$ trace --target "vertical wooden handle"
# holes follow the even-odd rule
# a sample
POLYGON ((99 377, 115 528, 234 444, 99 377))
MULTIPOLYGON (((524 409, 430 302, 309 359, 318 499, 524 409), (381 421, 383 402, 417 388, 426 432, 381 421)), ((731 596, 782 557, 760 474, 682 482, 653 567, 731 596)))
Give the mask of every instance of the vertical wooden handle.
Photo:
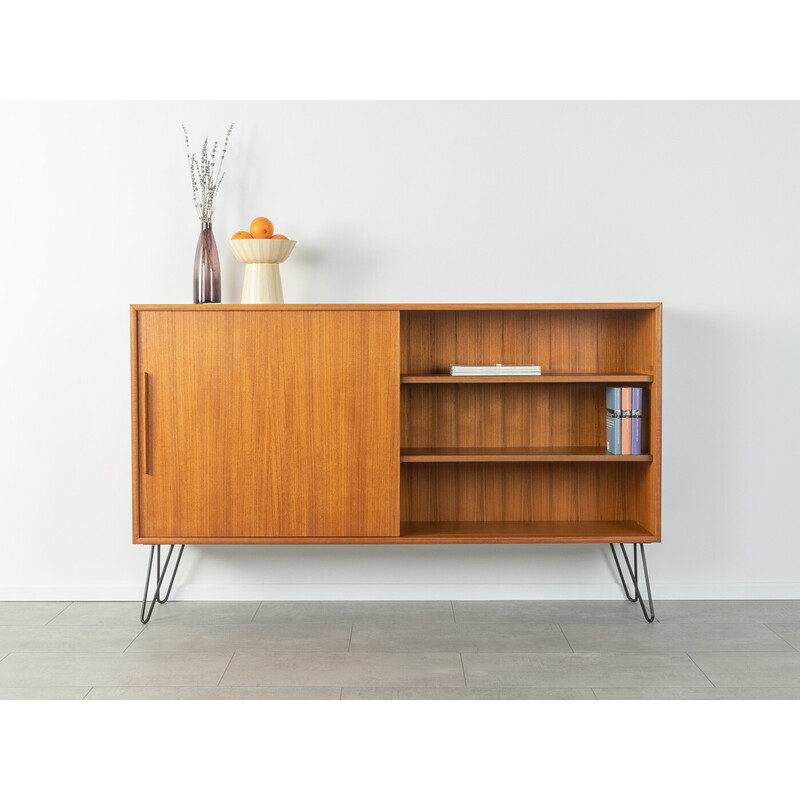
POLYGON ((149 410, 150 400, 150 374, 144 371, 143 376, 143 392, 142 415, 142 452, 143 468, 144 474, 150 474, 150 448, 149 444, 150 432, 150 414, 149 410))

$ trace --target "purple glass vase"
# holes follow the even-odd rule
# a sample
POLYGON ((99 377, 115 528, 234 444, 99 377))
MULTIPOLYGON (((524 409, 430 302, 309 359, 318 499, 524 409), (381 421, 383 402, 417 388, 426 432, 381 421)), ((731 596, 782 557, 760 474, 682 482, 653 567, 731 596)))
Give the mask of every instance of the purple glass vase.
POLYGON ((216 244, 212 230, 212 223, 203 221, 196 251, 194 266, 193 303, 221 303, 220 272, 220 263, 216 244))

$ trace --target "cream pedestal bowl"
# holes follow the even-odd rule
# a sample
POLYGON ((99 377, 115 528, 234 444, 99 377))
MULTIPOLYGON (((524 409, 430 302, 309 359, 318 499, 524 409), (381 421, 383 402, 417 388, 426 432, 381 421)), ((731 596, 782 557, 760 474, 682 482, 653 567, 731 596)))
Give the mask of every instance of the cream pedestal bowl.
POLYGON ((284 303, 279 265, 289 257, 296 243, 292 240, 272 239, 228 239, 229 244, 237 259, 246 266, 241 300, 241 304, 255 304, 284 303))

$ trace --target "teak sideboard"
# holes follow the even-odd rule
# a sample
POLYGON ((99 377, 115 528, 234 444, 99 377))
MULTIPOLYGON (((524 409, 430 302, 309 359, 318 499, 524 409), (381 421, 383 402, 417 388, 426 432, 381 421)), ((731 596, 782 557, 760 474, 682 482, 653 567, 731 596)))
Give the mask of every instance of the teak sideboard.
POLYGON ((132 381, 133 541, 142 544, 387 544, 537 542, 653 543, 661 540, 661 303, 623 304, 383 305, 131 305, 132 381), (608 455, 605 444, 605 388, 609 385, 643 386, 642 455, 608 455), (541 377, 450 377, 450 364, 541 364, 541 377))

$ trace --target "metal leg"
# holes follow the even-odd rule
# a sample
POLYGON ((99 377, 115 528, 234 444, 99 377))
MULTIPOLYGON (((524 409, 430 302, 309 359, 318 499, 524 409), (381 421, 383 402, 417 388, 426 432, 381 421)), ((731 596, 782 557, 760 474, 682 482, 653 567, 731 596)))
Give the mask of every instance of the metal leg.
POLYGON ((619 546, 627 566, 628 572, 632 580, 633 596, 629 591, 617 555, 614 544, 610 543, 612 552, 626 598, 632 602, 639 601, 646 622, 653 622, 655 617, 651 590, 643 543, 633 544, 634 563, 632 568, 626 549, 621 542, 619 546), (649 614, 639 587, 638 572, 638 556, 640 552, 648 598, 649 614))
POLYGON ((151 618, 156 602, 163 605, 169 598, 185 545, 181 545, 168 587, 165 596, 161 598, 161 590, 175 545, 170 545, 163 569, 161 567, 161 545, 151 545, 151 550, 148 565, 141 613, 140 617, 142 624, 147 624, 151 618), (156 587, 148 611, 147 607, 154 552, 156 553, 156 587))

